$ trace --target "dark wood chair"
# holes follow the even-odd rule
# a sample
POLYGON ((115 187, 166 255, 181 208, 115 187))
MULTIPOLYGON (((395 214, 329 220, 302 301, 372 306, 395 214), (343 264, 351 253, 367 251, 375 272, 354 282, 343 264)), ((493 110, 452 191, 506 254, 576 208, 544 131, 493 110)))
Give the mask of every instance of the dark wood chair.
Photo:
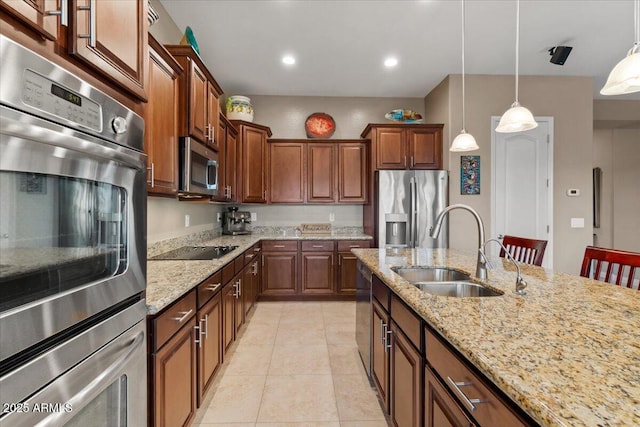
POLYGON ((640 257, 640 253, 595 247, 591 246, 587 246, 585 252, 581 270, 580 276, 606 282, 613 284, 630 288, 634 288, 634 283, 636 289, 640 290, 640 257))
MULTIPOLYGON (((542 265, 543 259, 547 244, 547 240, 539 240, 507 235, 505 235, 502 242, 511 256, 518 262, 540 266, 542 265)), ((499 256, 501 257, 505 257, 505 250, 501 248, 499 256)))

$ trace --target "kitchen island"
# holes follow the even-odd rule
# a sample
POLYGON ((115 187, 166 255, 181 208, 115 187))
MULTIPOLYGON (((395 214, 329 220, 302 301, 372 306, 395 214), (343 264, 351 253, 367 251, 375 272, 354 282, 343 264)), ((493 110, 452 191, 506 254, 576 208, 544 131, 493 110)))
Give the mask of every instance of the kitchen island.
POLYGON ((400 265, 447 266, 473 274, 476 266, 476 254, 442 249, 421 249, 390 251, 383 249, 354 249, 354 253, 365 265, 472 365, 536 422, 544 426, 640 426, 640 292, 580 277, 554 272, 533 266, 522 265, 522 273, 528 284, 524 297, 515 293, 515 266, 502 258, 492 259, 493 266, 483 284, 504 292, 502 296, 475 298, 440 297, 423 292, 392 271, 391 267, 400 265))

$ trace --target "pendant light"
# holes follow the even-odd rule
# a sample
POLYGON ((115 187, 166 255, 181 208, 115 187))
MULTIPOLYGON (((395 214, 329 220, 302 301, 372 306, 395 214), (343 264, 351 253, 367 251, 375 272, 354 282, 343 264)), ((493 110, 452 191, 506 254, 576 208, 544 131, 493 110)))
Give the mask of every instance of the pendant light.
POLYGON ((516 35, 516 61, 515 84, 515 101, 511 106, 511 108, 504 113, 496 129, 496 132, 507 133, 519 132, 529 130, 537 127, 538 125, 530 111, 520 105, 518 100, 519 80, 519 32, 520 10, 520 1, 517 0, 516 35))
POLYGON ((470 134, 466 132, 465 123, 465 1, 461 0, 462 6, 462 129, 459 135, 454 139, 450 148, 450 152, 463 152, 477 150, 479 147, 474 137, 470 134))
POLYGON ((619 62, 613 69, 609 75, 606 83, 600 92, 603 95, 619 95, 640 92, 640 0, 635 0, 634 5, 634 19, 635 41, 633 46, 628 52, 626 57, 619 62))

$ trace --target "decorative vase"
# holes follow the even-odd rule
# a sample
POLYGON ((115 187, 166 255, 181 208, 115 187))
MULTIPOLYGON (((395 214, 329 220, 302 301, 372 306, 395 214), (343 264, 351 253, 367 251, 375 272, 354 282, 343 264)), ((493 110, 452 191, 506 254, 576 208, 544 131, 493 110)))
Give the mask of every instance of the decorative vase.
POLYGON ((254 115, 253 108, 250 101, 250 98, 243 96, 230 96, 226 102, 226 115, 228 119, 233 120, 243 120, 249 122, 253 122, 254 115))

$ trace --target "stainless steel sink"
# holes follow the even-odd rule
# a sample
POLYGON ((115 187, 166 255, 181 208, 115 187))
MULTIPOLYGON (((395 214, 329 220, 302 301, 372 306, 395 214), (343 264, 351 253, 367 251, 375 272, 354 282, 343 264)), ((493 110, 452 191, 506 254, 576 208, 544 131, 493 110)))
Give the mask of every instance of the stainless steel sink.
POLYGON ((424 292, 439 296, 458 297, 479 297, 500 296, 504 293, 470 282, 460 282, 455 281, 451 282, 412 283, 417 287, 424 292))
POLYGON ((401 276, 406 280, 412 283, 421 282, 450 282, 471 280, 471 277, 467 274, 458 270, 446 267, 441 267, 416 266, 412 267, 392 267, 391 270, 401 276))

